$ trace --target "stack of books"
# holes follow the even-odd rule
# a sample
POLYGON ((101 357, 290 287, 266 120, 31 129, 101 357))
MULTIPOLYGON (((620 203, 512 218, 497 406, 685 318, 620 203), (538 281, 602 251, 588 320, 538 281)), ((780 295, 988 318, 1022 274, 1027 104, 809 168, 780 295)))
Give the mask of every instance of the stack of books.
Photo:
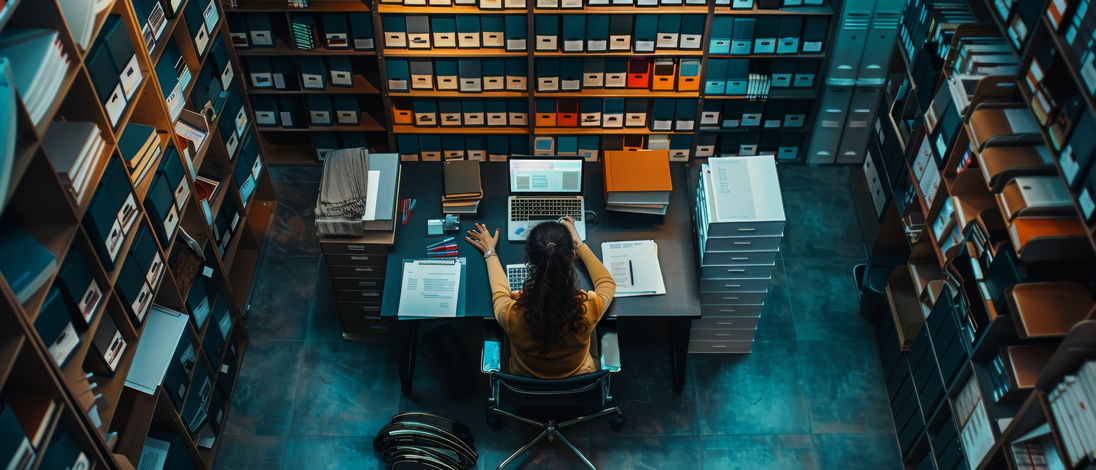
POLYGON ((444 190, 442 198, 443 212, 450 214, 477 214, 478 206, 483 196, 480 175, 479 160, 451 160, 444 163, 444 190))
POLYGON ((1096 455, 1096 438, 1091 431, 1096 424, 1096 412, 1093 408, 1093 391, 1096 386, 1096 361, 1086 361, 1074 375, 1066 375, 1048 396, 1053 413, 1053 419, 1063 437, 1064 455, 1069 461, 1068 469, 1075 467, 1087 456, 1096 455))
POLYGON ((119 138, 118 146, 123 158, 126 162, 131 179, 135 186, 140 186, 154 169, 161 153, 160 141, 155 128, 135 123, 129 123, 119 138))
POLYGON ((7 28, 0 36, 0 55, 9 59, 17 87, 28 113, 35 124, 39 123, 45 116, 55 100, 60 98, 59 92, 70 64, 68 54, 64 52, 57 31, 40 29, 19 29, 7 28))
POLYGON ((316 28, 314 18, 310 15, 293 15, 291 27, 296 48, 300 50, 311 50, 316 48, 316 44, 315 40, 316 34, 316 28))
POLYGON ((667 150, 640 150, 638 151, 604 151, 604 169, 606 209, 625 212, 665 215, 669 202, 669 196, 672 188, 667 150))
POLYGON ((78 202, 82 200, 90 175, 94 173, 91 169, 96 168, 106 144, 97 125, 91 122, 67 121, 56 121, 51 124, 43 141, 43 145, 61 180, 73 200, 78 202))

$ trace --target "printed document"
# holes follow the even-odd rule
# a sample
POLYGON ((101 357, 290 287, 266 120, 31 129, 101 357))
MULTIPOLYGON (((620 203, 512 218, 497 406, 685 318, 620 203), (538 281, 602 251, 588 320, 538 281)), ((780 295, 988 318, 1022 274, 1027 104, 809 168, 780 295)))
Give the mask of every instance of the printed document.
POLYGON ((657 244, 652 240, 639 240, 635 241, 603 242, 601 246, 603 259, 616 284, 615 297, 621 297, 648 295, 664 295, 666 291, 665 285, 657 255, 657 244))
POLYGON ((456 260, 416 260, 404 264, 398 315, 402 317, 456 317, 460 288, 461 263, 456 260))

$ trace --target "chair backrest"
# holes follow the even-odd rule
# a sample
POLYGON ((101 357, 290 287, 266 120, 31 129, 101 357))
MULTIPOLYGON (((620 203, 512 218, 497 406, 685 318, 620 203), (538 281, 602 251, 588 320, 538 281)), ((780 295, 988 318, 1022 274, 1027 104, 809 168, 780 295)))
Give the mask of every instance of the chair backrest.
POLYGON ((530 409, 551 410, 565 407, 572 408, 577 407, 588 408, 603 407, 607 401, 609 386, 609 370, 601 370, 591 373, 578 375, 561 379, 540 379, 496 372, 491 373, 492 394, 497 407, 508 409, 530 409))

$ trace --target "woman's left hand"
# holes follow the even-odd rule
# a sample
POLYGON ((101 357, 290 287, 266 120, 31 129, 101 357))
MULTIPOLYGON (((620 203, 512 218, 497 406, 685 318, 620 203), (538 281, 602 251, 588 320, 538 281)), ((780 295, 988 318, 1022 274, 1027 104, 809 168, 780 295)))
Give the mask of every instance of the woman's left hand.
POLYGON ((483 253, 485 253, 490 250, 494 250, 497 244, 499 236, 499 230, 497 227, 493 236, 489 235, 489 231, 485 225, 477 223, 476 226, 476 230, 467 232, 469 236, 464 239, 469 242, 483 253))

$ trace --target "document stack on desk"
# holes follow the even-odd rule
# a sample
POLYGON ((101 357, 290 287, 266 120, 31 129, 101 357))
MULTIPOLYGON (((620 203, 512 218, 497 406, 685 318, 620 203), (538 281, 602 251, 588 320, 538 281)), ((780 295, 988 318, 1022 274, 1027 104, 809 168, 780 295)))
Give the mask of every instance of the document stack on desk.
POLYGON ((91 122, 69 121, 56 121, 51 124, 43 141, 46 152, 70 196, 77 202, 82 201, 89 177, 93 172, 89 170, 97 166, 106 144, 97 125, 91 122))
POLYGON ((453 160, 444 162, 444 192, 442 198, 443 212, 450 214, 476 214, 483 194, 480 178, 479 160, 453 160))
POLYGON ((662 295, 667 294, 665 284, 657 254, 657 244, 652 240, 638 240, 634 241, 603 242, 601 246, 602 256, 606 265, 616 284, 615 297, 621 297, 652 295, 662 295))
POLYGON ((398 312, 398 317, 455 317, 458 312, 458 305, 462 297, 462 274, 465 258, 445 260, 407 260, 404 265, 398 312))
POLYGON ((660 215, 665 215, 672 186, 670 175, 668 154, 667 150, 641 150, 637 151, 604 151, 604 172, 607 210, 660 215))

